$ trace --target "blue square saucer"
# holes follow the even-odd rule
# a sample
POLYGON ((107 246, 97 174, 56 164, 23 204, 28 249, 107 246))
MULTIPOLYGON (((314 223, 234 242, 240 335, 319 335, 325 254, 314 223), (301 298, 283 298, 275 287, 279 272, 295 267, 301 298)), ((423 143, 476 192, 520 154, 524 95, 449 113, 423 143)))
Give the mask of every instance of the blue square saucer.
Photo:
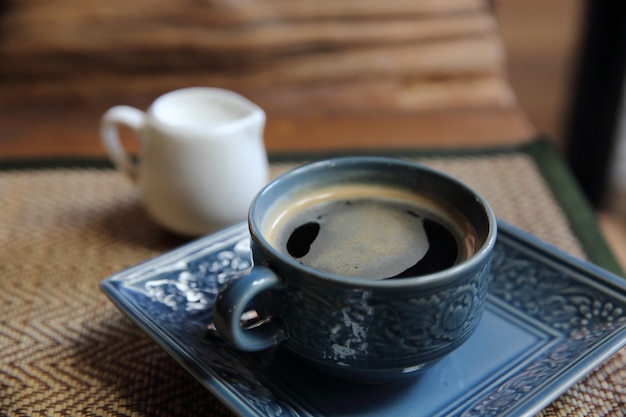
POLYGON ((101 288, 120 310, 236 414, 242 416, 369 416, 509 416, 537 413, 578 380, 626 344, 626 281, 593 265, 574 258, 508 225, 500 223, 486 310, 479 328, 465 344, 419 377, 381 385, 350 384, 322 374, 299 363, 280 347, 256 354, 237 352, 227 347, 207 327, 212 321, 212 305, 221 285, 245 272, 252 265, 247 224, 240 223, 113 275, 102 281, 101 288))

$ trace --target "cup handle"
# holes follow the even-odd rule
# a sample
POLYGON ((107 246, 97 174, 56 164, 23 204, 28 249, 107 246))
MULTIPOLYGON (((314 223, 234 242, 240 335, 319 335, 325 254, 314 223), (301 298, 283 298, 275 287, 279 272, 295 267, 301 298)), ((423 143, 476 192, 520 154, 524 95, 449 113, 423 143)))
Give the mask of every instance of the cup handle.
POLYGON ((260 351, 276 345, 288 337, 286 331, 277 325, 275 321, 270 318, 255 326, 247 328, 242 328, 241 319, 249 302, 262 292, 279 288, 282 286, 280 278, 269 268, 262 266, 255 266, 249 274, 240 277, 230 282, 223 287, 215 300, 214 309, 214 325, 223 340, 234 348, 245 351, 260 351))
POLYGON ((141 132, 145 125, 146 116, 144 112, 133 107, 127 106, 115 106, 108 110, 102 117, 100 127, 100 133, 101 139, 113 164, 133 181, 136 182, 138 175, 138 169, 137 165, 129 156, 122 146, 119 136, 118 129, 120 125, 124 125, 130 128, 137 137, 141 138, 141 132))

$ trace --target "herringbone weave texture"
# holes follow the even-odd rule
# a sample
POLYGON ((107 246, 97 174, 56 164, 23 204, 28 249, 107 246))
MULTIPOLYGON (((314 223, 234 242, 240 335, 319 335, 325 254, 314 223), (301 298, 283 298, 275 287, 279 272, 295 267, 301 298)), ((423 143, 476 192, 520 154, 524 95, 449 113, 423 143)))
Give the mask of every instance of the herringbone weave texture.
MULTIPOLYGON (((0 416, 162 416, 231 415, 227 409, 119 312, 98 289, 99 281, 109 275, 186 242, 155 226, 143 212, 137 191, 121 174, 108 169, 39 169, 0 172, 0 375, 0 416)), ((500 217, 577 256, 584 257, 584 253, 571 231, 565 217, 530 157, 522 153, 495 156, 429 159, 424 162, 467 181, 484 194, 500 217)), ((622 350, 582 381, 576 384, 543 412, 543 416, 582 415, 601 416, 616 415, 624 411, 626 395, 622 381, 626 378, 626 351, 622 350)), ((274 175, 290 167, 274 165, 274 175)))

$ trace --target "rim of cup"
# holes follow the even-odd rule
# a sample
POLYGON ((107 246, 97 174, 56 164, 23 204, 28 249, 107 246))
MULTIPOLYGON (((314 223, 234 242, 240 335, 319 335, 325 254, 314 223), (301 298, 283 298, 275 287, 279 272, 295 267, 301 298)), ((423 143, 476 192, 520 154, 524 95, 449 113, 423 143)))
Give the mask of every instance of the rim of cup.
POLYGON ((497 234, 497 220, 492 209, 485 199, 480 194, 467 184, 452 176, 424 165, 397 158, 369 156, 349 156, 328 159, 304 164, 289 171, 267 184, 257 195, 253 201, 248 216, 248 223, 251 234, 275 259, 279 259, 291 267, 303 271, 320 279, 326 279, 346 286, 387 289, 404 288, 411 286, 418 286, 428 287, 436 285, 443 285, 457 280, 466 271, 473 271, 482 266, 484 258, 490 255, 492 249, 495 245, 497 234), (390 164, 415 171, 420 171, 444 180, 458 187, 475 196, 477 204, 483 208, 485 217, 488 223, 488 232, 482 246, 468 258, 444 270, 428 274, 412 277, 375 280, 341 275, 317 269, 300 263, 276 249, 263 235, 256 221, 263 219, 263 214, 258 212, 257 202, 262 199, 275 188, 280 186, 280 180, 285 175, 304 175, 308 172, 356 164, 383 166, 390 164))

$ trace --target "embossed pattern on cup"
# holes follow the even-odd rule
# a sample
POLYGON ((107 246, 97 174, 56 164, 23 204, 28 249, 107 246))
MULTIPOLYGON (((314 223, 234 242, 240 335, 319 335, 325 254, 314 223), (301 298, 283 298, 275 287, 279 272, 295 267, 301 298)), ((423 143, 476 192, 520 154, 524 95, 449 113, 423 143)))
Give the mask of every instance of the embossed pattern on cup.
POLYGON ((218 331, 225 341, 238 349, 255 351, 281 343, 285 349, 308 364, 341 378, 359 382, 383 382, 417 374, 463 344, 475 330, 482 316, 487 292, 491 259, 497 232, 496 217, 485 200, 465 184, 444 174, 411 162, 387 158, 363 157, 349 157, 322 161, 297 168, 276 180, 263 189, 254 200, 249 217, 251 248, 254 264, 251 272, 227 284, 219 293, 214 306, 214 320, 218 331), (304 265, 272 246, 266 235, 267 224, 275 221, 276 208, 296 202, 294 195, 306 190, 323 190, 325 184, 344 184, 376 184, 387 187, 400 187, 438 201, 462 224, 470 225, 476 244, 473 255, 446 269, 425 275, 377 280, 333 274, 304 265), (240 316, 249 307, 254 307, 263 319, 261 324, 249 329, 240 327, 240 316))

